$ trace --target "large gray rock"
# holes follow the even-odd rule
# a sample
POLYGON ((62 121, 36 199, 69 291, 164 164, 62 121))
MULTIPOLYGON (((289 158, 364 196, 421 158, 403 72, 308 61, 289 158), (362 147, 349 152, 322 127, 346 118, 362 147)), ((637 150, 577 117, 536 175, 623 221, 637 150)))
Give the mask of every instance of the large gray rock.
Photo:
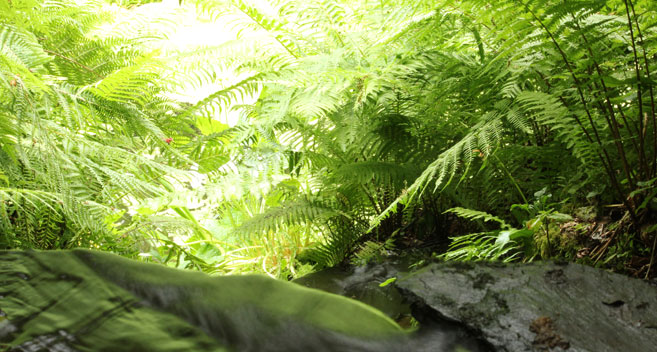
POLYGON ((643 281, 581 265, 544 263, 507 265, 480 263, 436 263, 411 274, 403 275, 396 283, 406 297, 421 305, 425 304, 445 318, 463 323, 476 331, 498 351, 558 351, 625 352, 648 352, 657 351, 657 289, 643 281))

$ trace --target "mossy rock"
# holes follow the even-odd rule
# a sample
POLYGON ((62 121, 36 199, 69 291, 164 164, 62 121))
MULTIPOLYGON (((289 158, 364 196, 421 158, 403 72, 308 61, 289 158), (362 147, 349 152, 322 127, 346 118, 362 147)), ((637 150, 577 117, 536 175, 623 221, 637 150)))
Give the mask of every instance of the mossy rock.
POLYGON ((31 251, 0 251, 0 350, 120 351, 257 351, 330 350, 331 346, 362 345, 362 341, 402 341, 406 335, 396 323, 375 309, 347 298, 256 275, 212 277, 205 274, 174 269, 154 264, 141 263, 107 253, 85 250, 43 252, 31 251))

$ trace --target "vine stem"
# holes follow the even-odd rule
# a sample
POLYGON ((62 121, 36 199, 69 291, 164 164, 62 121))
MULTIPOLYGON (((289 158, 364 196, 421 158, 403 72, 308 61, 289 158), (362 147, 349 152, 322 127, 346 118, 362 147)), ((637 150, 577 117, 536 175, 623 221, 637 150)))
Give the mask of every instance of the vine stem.
POLYGON ((522 198, 525 204, 528 204, 528 201, 518 184, 515 179, 509 171, 496 155, 491 155, 497 160, 500 166, 504 171, 510 179, 512 183, 522 198))

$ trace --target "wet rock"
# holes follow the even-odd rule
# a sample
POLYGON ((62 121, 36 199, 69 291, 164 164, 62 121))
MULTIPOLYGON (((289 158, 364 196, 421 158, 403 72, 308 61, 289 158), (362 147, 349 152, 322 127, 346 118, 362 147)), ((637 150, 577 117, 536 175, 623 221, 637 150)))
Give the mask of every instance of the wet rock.
POLYGON ((316 289, 351 298, 375 307, 394 320, 410 314, 410 305, 406 302, 394 285, 387 285, 383 287, 379 286, 387 280, 396 277, 400 270, 390 263, 363 266, 352 266, 344 268, 331 268, 316 272, 297 279, 292 282, 306 287, 316 289))
POLYGON ((428 346, 425 350, 444 352, 445 341, 457 341, 460 347, 456 351, 493 351, 492 347, 475 333, 459 322, 443 317, 421 300, 416 299, 413 295, 403 295, 394 283, 397 277, 403 277, 408 269, 408 264, 392 259, 387 262, 360 266, 352 266, 329 268, 300 278, 292 281, 301 285, 345 296, 359 301, 374 307, 398 322, 403 328, 419 328, 416 334, 422 346, 428 346), (392 281, 382 287, 381 283, 392 281))
POLYGON ((544 263, 505 265, 485 263, 436 263, 410 274, 403 275, 394 283, 402 290, 404 297, 427 305, 446 319, 461 322, 477 332, 498 351, 589 351, 593 352, 640 351, 655 351, 657 347, 657 289, 643 281, 581 265, 544 263))

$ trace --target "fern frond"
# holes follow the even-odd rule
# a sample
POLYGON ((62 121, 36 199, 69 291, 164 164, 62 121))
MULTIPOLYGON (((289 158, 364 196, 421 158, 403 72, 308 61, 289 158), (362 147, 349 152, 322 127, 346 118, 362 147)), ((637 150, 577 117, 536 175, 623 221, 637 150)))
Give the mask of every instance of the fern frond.
POLYGON ((248 234, 253 234, 279 230, 283 226, 290 226, 309 223, 325 221, 332 217, 345 215, 332 208, 313 202, 302 200, 284 203, 280 206, 272 208, 261 214, 256 215, 245 222, 235 230, 239 233, 248 234))
POLYGON ((29 69, 36 69, 50 61, 51 59, 46 53, 33 35, 31 36, 27 33, 19 31, 16 27, 9 25, 3 25, 0 29, 0 54, 7 63, 11 62, 29 69))
POLYGON ((477 220, 481 219, 485 222, 491 221, 498 222, 502 229, 511 227, 503 220, 497 217, 482 211, 478 211, 476 210, 459 207, 454 207, 456 208, 451 208, 445 211, 456 214, 457 216, 472 220, 477 220))

